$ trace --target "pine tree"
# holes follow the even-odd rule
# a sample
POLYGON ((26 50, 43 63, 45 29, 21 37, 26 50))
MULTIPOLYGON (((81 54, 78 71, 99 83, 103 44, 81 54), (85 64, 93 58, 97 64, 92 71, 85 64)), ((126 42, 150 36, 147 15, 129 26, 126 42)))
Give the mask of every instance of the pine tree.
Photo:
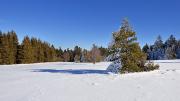
POLYGON ((11 64, 15 64, 16 63, 17 49, 18 43, 18 39, 16 33, 13 31, 9 32, 8 31, 7 37, 8 35, 9 46, 8 44, 9 48, 9 63, 11 64))
POLYGON ((99 46, 100 54, 102 58, 101 60, 104 60, 109 54, 108 53, 108 49, 101 46, 100 48, 99 46))
POLYGON ((142 49, 144 53, 148 53, 149 48, 150 49, 147 43, 142 49))
POLYGON ((20 64, 24 62, 24 55, 22 47, 22 45, 18 45, 17 47, 17 51, 16 62, 18 64, 20 64))
POLYGON ((39 62, 38 59, 38 40, 37 39, 33 37, 32 39, 31 37, 31 43, 34 55, 33 53, 34 56, 33 57, 33 63, 35 63, 39 62))
POLYGON ((22 44, 22 54, 23 60, 22 58, 22 63, 33 63, 34 59, 34 55, 33 48, 31 44, 30 38, 27 36, 26 36, 23 41, 22 44))
POLYGON ((10 64, 10 57, 9 59, 10 53, 10 49, 9 44, 8 37, 4 32, 2 39, 2 59, 3 59, 2 63, 5 64, 10 64))
POLYGON ((57 61, 63 61, 63 49, 62 51, 61 47, 58 49, 56 49, 57 59, 57 61))
POLYGON ((149 45, 147 43, 142 49, 142 50, 145 54, 146 52, 147 60, 150 60, 150 51, 151 53, 149 45))
POLYGON ((170 35, 170 36, 166 42, 165 43, 166 51, 165 52, 167 60, 168 59, 176 59, 177 56, 176 55, 177 42, 176 38, 172 35, 170 35))
POLYGON ((138 72, 143 70, 144 68, 145 60, 146 56, 145 55, 141 50, 140 46, 139 45, 136 41, 137 40, 136 35, 136 34, 132 29, 129 24, 128 20, 126 19, 124 19, 121 27, 119 31, 113 33, 114 43, 112 47, 112 51, 113 50, 115 51, 120 50, 120 55, 122 67, 120 70, 121 73, 130 72, 138 72))
POLYGON ((160 34, 157 38, 157 39, 154 44, 155 45, 155 49, 163 48, 163 42, 161 37, 160 34))
POLYGON ((50 50, 50 62, 53 62, 57 61, 57 55, 55 49, 53 45, 51 45, 50 50))
POLYGON ((153 48, 154 50, 153 49, 154 53, 153 51, 154 57, 154 59, 157 60, 164 59, 165 57, 165 51, 163 42, 161 37, 160 34, 157 38, 157 39, 154 44, 153 48))
POLYGON ((38 57, 37 61, 38 59, 38 62, 44 62, 45 59, 43 58, 45 58, 44 53, 44 49, 42 43, 42 42, 39 38, 38 40, 38 44, 37 48, 39 49, 37 49, 38 53, 37 59, 38 57))

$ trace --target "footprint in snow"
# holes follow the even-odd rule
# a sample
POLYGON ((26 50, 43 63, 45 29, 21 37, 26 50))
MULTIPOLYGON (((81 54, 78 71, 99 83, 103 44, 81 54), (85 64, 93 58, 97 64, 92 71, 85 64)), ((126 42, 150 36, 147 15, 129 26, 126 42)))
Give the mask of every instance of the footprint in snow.
POLYGON ((91 85, 96 86, 100 84, 97 83, 91 83, 91 85))
POLYGON ((170 71, 168 68, 166 71, 170 71))
POLYGON ((174 81, 176 79, 174 78, 170 79, 174 81))
MULTIPOLYGON (((165 74, 167 72, 161 71, 160 70, 160 74, 165 74)), ((167 71, 167 70, 166 69, 166 71, 167 71)))
POLYGON ((176 69, 172 69, 173 72, 176 72, 176 69))

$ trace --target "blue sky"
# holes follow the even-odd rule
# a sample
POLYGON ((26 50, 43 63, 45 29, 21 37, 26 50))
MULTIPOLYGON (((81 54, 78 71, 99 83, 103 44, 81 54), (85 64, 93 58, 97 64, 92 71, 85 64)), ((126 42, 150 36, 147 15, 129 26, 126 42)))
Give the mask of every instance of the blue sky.
POLYGON ((34 36, 49 42, 53 44, 57 47, 61 46, 63 48, 72 48, 76 45, 89 49, 93 43, 107 47, 110 42, 112 37, 111 33, 118 30, 120 26, 121 22, 124 17, 128 18, 133 28, 137 33, 138 40, 141 46, 147 43, 152 44, 158 35, 161 35, 163 39, 168 38, 170 34, 175 35, 180 40, 180 0, 0 0, 0 30, 4 32, 11 30, 15 30, 17 33, 20 40, 22 40, 25 35, 34 36))

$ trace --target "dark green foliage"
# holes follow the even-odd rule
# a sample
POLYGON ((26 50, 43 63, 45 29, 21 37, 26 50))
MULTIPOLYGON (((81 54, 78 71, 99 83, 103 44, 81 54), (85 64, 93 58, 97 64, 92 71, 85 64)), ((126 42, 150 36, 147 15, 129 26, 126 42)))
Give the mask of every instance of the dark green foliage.
POLYGON ((147 43, 142 49, 144 53, 148 53, 149 48, 150 49, 147 43))
POLYGON ((63 61, 63 50, 60 48, 55 50, 57 55, 57 61, 63 61))
POLYGON ((104 59, 109 55, 108 48, 105 48, 101 46, 100 48, 99 46, 100 53, 102 57, 102 59, 104 59))
POLYGON ((133 31, 128 22, 125 18, 119 31, 113 33, 113 37, 114 41, 112 46, 112 50, 114 50, 114 52, 118 50, 120 50, 119 53, 120 55, 122 68, 120 70, 121 73, 132 72, 139 72, 144 70, 146 60, 146 56, 145 53, 143 53, 139 45, 136 41, 137 40, 136 35, 137 34, 133 31))
POLYGON ((152 62, 150 62, 146 64, 144 70, 145 71, 150 71, 159 69, 159 65, 156 64, 156 65, 152 62))
POLYGON ((22 46, 20 45, 18 45, 17 50, 16 63, 19 64, 23 63, 24 59, 23 61, 24 57, 23 59, 23 53, 22 46))

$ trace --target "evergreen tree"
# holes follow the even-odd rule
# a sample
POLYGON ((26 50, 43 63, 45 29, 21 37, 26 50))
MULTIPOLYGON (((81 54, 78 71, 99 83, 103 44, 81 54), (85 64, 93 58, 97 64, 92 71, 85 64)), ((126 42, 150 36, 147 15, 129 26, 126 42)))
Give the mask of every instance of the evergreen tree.
POLYGON ((155 45, 155 49, 163 48, 163 42, 161 37, 160 34, 157 38, 157 39, 154 44, 155 45))
POLYGON ((3 64, 3 56, 2 58, 3 46, 2 48, 3 43, 2 45, 3 37, 1 30, 0 33, 0 64, 3 64))
POLYGON ((177 59, 180 59, 180 40, 178 40, 177 45, 176 53, 177 59))
POLYGON ((150 60, 150 48, 147 43, 142 49, 142 50, 145 54, 146 52, 147 60, 150 60))
POLYGON ((51 45, 50 50, 49 54, 50 52, 50 62, 55 62, 57 59, 57 55, 55 49, 53 45, 51 45))
POLYGON ((154 44, 153 48, 154 50, 153 49, 154 59, 157 60, 164 59, 165 57, 165 51, 163 42, 161 37, 160 34, 157 38, 157 39, 154 44))
POLYGON ((136 34, 132 29, 130 26, 128 21, 126 20, 128 19, 124 19, 121 27, 119 31, 113 33, 114 43, 112 47, 112 50, 116 51, 119 50, 121 51, 119 53, 120 55, 122 67, 120 70, 121 73, 130 72, 135 72, 142 71, 144 69, 145 61, 146 56, 145 55, 141 50, 140 46, 139 45, 136 41, 137 40, 136 35, 136 34))
POLYGON ((150 49, 147 43, 142 49, 144 53, 148 53, 149 48, 150 49))
POLYGON ((38 46, 37 52, 38 50, 38 57, 37 55, 38 60, 37 58, 38 62, 44 62, 45 58, 44 60, 45 57, 44 54, 44 50, 42 42, 39 38, 38 40, 38 44, 37 48, 38 46))
POLYGON ((170 35, 170 36, 166 42, 165 41, 166 52, 165 50, 166 58, 169 59, 176 59, 176 54, 177 42, 176 38, 172 35, 170 35))
POLYGON ((18 45, 17 47, 17 51, 16 62, 18 64, 20 64, 24 62, 24 55, 22 47, 22 45, 18 45))
POLYGON ((15 64, 16 63, 17 49, 18 43, 18 39, 16 33, 13 31, 9 32, 8 31, 7 37, 8 35, 9 46, 8 44, 9 48, 9 63, 11 64, 15 64))
POLYGON ((27 36, 26 36, 23 41, 22 44, 22 63, 33 63, 34 59, 34 55, 33 48, 31 44, 30 38, 27 36))
POLYGON ((5 64, 10 64, 10 49, 9 44, 8 37, 4 32, 2 39, 2 60, 3 58, 2 63, 5 64))
POLYGON ((70 60, 70 55, 68 51, 66 50, 65 49, 63 54, 64 62, 69 62, 70 60))
POLYGON ((56 49, 57 59, 57 61, 63 61, 63 49, 62 51, 61 47, 58 49, 56 49))
POLYGON ((34 55, 33 58, 33 63, 35 63, 39 62, 38 59, 38 40, 37 39, 33 37, 32 39, 31 37, 31 41, 32 49, 34 54, 32 55, 34 55))
POLYGON ((104 60, 109 54, 108 53, 108 49, 101 46, 102 47, 99 47, 101 58, 102 56, 102 60, 104 60))

